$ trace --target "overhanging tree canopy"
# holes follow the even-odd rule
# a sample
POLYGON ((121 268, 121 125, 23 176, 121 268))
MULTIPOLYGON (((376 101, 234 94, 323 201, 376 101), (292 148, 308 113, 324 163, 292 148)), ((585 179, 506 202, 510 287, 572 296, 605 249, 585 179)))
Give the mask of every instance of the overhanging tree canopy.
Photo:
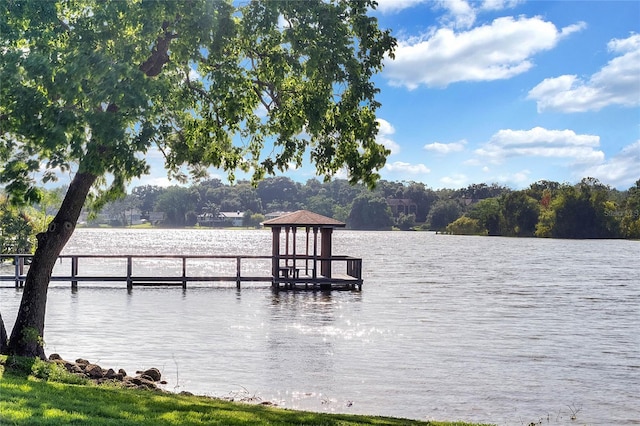
POLYGON ((30 1, 6 0, 0 4, 0 181, 15 202, 37 201, 39 194, 33 172, 40 171, 43 181, 54 179, 57 171, 71 171, 74 176, 59 211, 46 233, 39 234, 38 247, 25 284, 23 299, 9 343, 10 353, 43 356, 42 341, 47 288, 53 264, 72 233, 86 197, 107 200, 123 194, 126 182, 149 171, 144 157, 154 145, 164 154, 169 174, 179 178, 184 164, 195 177, 202 176, 208 166, 220 167, 233 175, 234 170, 252 171, 255 179, 301 162, 307 152, 320 175, 328 177, 345 167, 352 182, 374 183, 389 151, 376 142, 376 88, 370 78, 381 68, 384 55, 391 55, 396 41, 366 13, 376 4, 370 0, 251 1, 239 3, 211 0, 159 1, 102 1, 92 0, 30 1), (265 154, 265 143, 274 143, 273 149, 265 154))

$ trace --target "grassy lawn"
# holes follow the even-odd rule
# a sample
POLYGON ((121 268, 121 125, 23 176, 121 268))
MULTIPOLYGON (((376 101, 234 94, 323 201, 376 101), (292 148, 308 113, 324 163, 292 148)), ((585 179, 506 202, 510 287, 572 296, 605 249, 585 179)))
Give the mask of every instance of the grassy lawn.
POLYGON ((40 361, 24 360, 15 361, 6 357, 0 357, 0 424, 5 425, 150 425, 268 425, 421 425, 444 426, 474 426, 468 423, 452 422, 427 422, 385 417, 317 413, 289 410, 260 405, 230 402, 206 397, 182 395, 124 388, 114 385, 95 385, 61 370, 54 365, 40 361))

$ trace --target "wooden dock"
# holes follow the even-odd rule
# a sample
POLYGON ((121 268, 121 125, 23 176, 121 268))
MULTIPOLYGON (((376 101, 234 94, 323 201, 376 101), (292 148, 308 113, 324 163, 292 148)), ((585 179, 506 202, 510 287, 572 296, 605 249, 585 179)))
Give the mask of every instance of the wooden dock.
MULTIPOLYGON (((50 282, 69 282, 72 289, 76 290, 79 284, 112 283, 124 283, 129 290, 137 286, 179 286, 186 289, 188 285, 199 285, 217 283, 235 283, 237 289, 241 288, 242 283, 257 282, 270 283, 274 291, 287 290, 361 290, 363 282, 361 272, 363 260, 345 256, 335 256, 328 258, 297 256, 200 255, 60 255, 50 282), (322 274, 315 266, 322 264, 325 269, 327 264, 336 271, 327 276, 322 274), (281 263, 274 275, 274 262, 281 263)), ((16 288, 23 288, 32 255, 22 254, 0 255, 0 263, 6 266, 9 261, 12 265, 13 274, 0 275, 0 282, 13 281, 16 288)))
MULTIPOLYGON (((129 290, 136 286, 180 286, 187 289, 187 284, 223 282, 234 282, 239 290, 243 282, 269 282, 274 290, 331 290, 336 289, 353 290, 362 288, 362 259, 346 256, 337 256, 332 254, 332 236, 334 229, 345 227, 345 223, 305 210, 299 210, 264 222, 264 226, 272 229, 272 256, 223 255, 62 255, 58 257, 60 264, 55 267, 50 280, 54 282, 70 282, 72 289, 77 289, 79 283, 124 282, 129 290), (298 241, 298 229, 304 236, 303 241, 298 241)), ((26 277, 25 270, 28 266, 31 255, 16 254, 12 255, 0 255, 0 266, 6 259, 13 262, 15 272, 11 275, 0 275, 0 281, 14 281, 16 288, 23 287, 26 277)))

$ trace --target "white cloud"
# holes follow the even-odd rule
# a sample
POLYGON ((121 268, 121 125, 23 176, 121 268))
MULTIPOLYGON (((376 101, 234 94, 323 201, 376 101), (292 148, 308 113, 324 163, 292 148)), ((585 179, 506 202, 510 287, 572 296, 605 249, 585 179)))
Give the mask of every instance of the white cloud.
POLYGON ((448 14, 443 19, 443 23, 446 25, 458 28, 468 28, 472 26, 476 18, 476 10, 465 0, 439 0, 436 2, 438 6, 448 11, 448 14))
POLYGON ((622 149, 619 154, 613 157, 609 160, 597 165, 590 166, 575 173, 576 178, 582 178, 588 176, 594 177, 615 187, 622 188, 632 186, 640 177, 640 139, 622 149))
POLYGON ((466 0, 435 0, 436 6, 446 10, 447 14, 441 18, 441 23, 446 26, 453 28, 470 28, 475 23, 477 15, 481 12, 486 11, 496 11, 511 8, 521 2, 518 0, 484 0, 478 6, 478 2, 470 2, 466 0))
MULTIPOLYGON (((478 7, 474 7, 478 2, 469 3, 467 0, 439 0, 435 2, 436 6, 448 10, 448 15, 444 18, 456 22, 465 22, 464 16, 475 16, 476 11, 495 11, 513 7, 524 1, 522 0, 484 0, 478 7)), ((377 10, 383 13, 395 13, 399 11, 427 3, 435 3, 431 0, 377 0, 378 5, 377 10)))
POLYGON ((164 177, 158 176, 149 176, 145 175, 138 178, 134 179, 129 186, 131 188, 139 186, 143 186, 148 185, 162 187, 168 187, 174 185, 178 185, 180 184, 176 181, 169 180, 165 175, 164 177))
POLYGON ((447 187, 459 188, 467 185, 468 179, 467 175, 461 174, 454 174, 454 175, 441 178, 440 181, 442 183, 447 187))
POLYGON ((493 181, 509 186, 511 183, 518 187, 527 186, 530 182, 530 177, 531 171, 526 169, 518 172, 501 175, 492 178, 492 182, 493 181))
POLYGON ((571 130, 550 130, 538 127, 528 130, 501 130, 492 136, 490 140, 482 147, 474 151, 477 155, 484 157, 497 164, 503 162, 506 158, 524 157, 566 158, 577 164, 593 164, 604 160, 604 152, 594 149, 600 145, 600 137, 595 135, 580 135, 571 130))
POLYGON ((385 165, 384 169, 389 172, 396 173, 406 173, 414 175, 427 174, 431 172, 431 170, 423 164, 412 164, 404 162, 397 161, 390 164, 385 165))
POLYGON ((332 177, 335 179, 348 179, 349 177, 348 170, 345 168, 340 168, 332 177))
POLYGON ((558 30, 554 24, 539 17, 527 18, 501 17, 491 23, 463 32, 456 32, 449 28, 442 28, 421 38, 399 40, 395 53, 395 59, 386 61, 384 73, 392 85, 406 87, 411 90, 423 85, 430 87, 445 87, 451 83, 465 81, 488 81, 511 78, 528 70, 532 67, 531 57, 536 53, 553 48, 561 38, 584 27, 582 23, 558 30))
POLYGON ((523 2, 523 0, 484 0, 480 8, 484 10, 501 10, 514 7, 519 4, 523 2))
POLYGON ((383 13, 394 13, 407 8, 413 7, 422 3, 425 3, 429 0, 377 0, 378 5, 377 10, 383 13))
POLYGON ((553 110, 564 112, 573 112, 596 111, 610 105, 635 106, 640 104, 640 34, 635 34, 625 39, 613 39, 608 44, 609 51, 619 55, 607 63, 601 70, 594 74, 586 81, 580 79, 575 75, 563 75, 558 77, 545 79, 529 92, 528 99, 536 100, 538 112, 553 110))
POLYGON ((439 154, 445 155, 454 152, 458 152, 463 151, 465 146, 467 142, 466 140, 460 140, 462 141, 446 144, 437 142, 425 145, 424 148, 425 150, 435 152, 439 154))
POLYGON ((383 145, 390 150, 392 155, 400 152, 400 146, 394 141, 389 137, 395 133, 394 127, 387 121, 383 119, 378 118, 377 121, 379 126, 378 129, 378 133, 376 137, 376 142, 383 145))

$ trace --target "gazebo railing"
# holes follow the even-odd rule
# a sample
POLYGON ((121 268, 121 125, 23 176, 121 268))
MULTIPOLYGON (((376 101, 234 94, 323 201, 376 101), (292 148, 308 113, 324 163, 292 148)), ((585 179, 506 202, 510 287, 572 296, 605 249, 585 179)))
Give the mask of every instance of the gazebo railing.
POLYGON ((308 277, 318 279, 323 277, 328 278, 332 278, 336 276, 345 276, 358 280, 362 280, 362 259, 349 256, 342 256, 336 255, 329 258, 318 257, 302 255, 281 255, 276 258, 278 261, 278 268, 283 271, 287 269, 290 270, 297 269, 295 273, 296 276, 303 272, 308 277), (326 265, 324 271, 322 265, 326 265), (329 274, 325 273, 330 270, 329 274))

